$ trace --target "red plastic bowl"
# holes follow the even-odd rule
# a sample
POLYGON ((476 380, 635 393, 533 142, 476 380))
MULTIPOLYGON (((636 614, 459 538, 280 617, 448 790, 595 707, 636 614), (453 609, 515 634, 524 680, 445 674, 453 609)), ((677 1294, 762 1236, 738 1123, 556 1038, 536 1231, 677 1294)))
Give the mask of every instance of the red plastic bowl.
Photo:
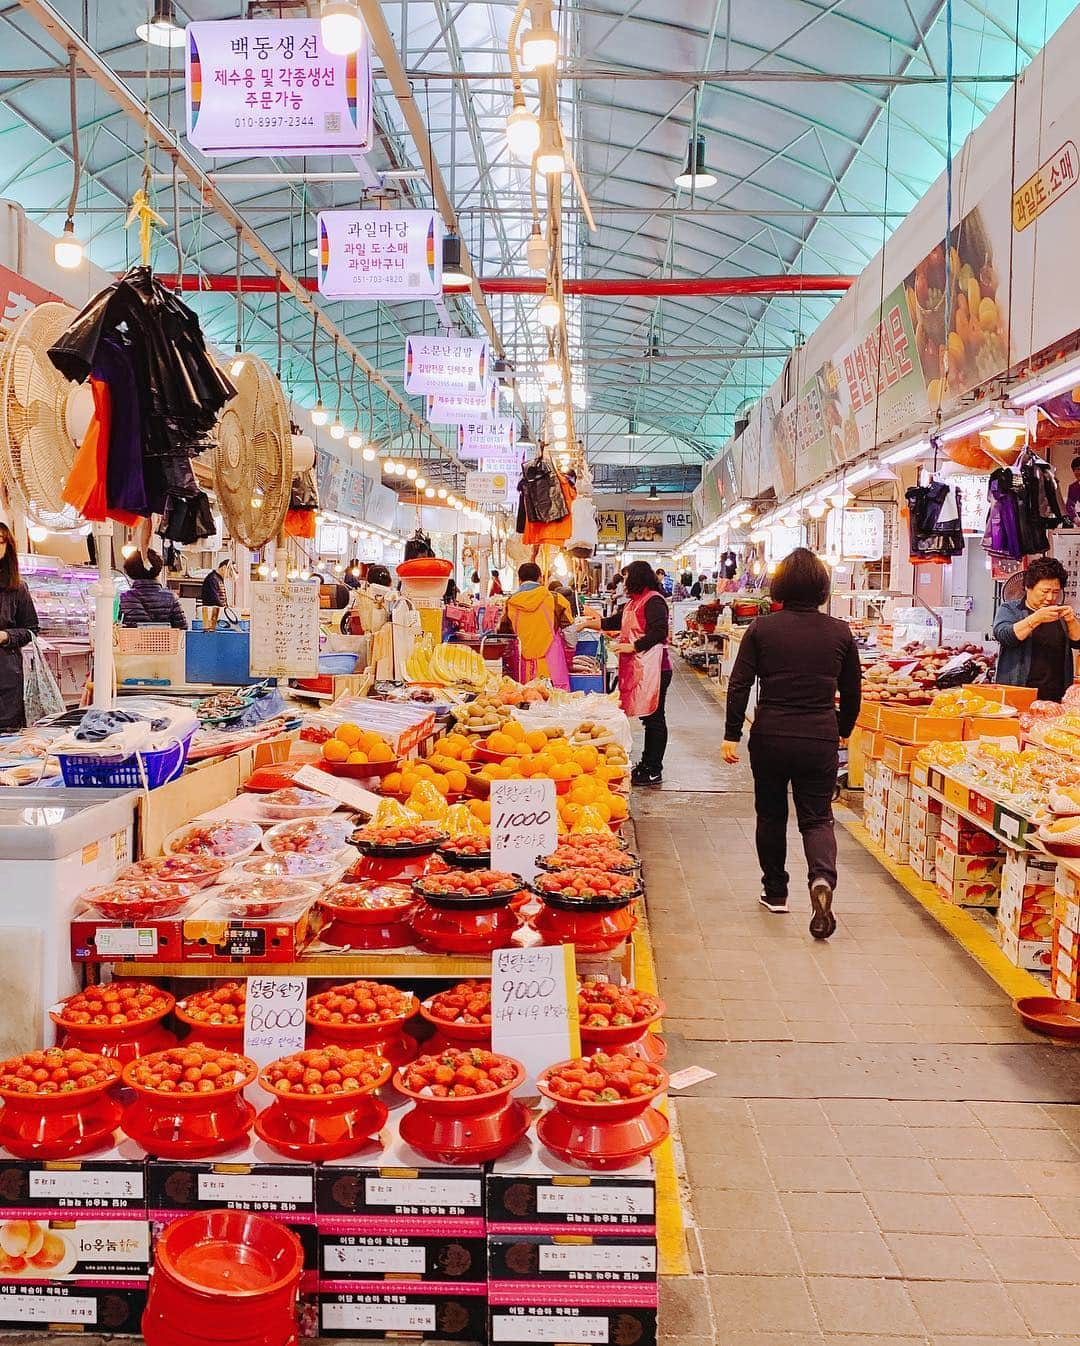
POLYGON ((167 1158, 201 1158, 227 1149, 247 1138, 256 1110, 243 1098, 243 1090, 254 1081, 259 1071, 255 1062, 243 1057, 247 1064, 241 1079, 225 1087, 204 1093, 166 1093, 140 1084, 133 1079, 133 1071, 142 1063, 134 1060, 124 1068, 123 1081, 137 1096, 124 1110, 120 1127, 152 1156, 167 1158))
POLYGON ((101 1025, 72 1023, 63 1018, 64 1001, 50 1012, 50 1018, 59 1030, 60 1046, 76 1048, 114 1059, 122 1064, 147 1054, 176 1044, 176 1035, 163 1027, 162 1022, 175 1007, 175 999, 169 992, 157 991, 165 1006, 157 1012, 141 1020, 121 1025, 101 1025))
POLYGON ((572 944, 582 953, 601 953, 614 951, 632 934, 638 922, 632 904, 613 910, 571 912, 553 907, 544 901, 540 911, 533 917, 530 923, 545 945, 572 944))
POLYGON ((564 1066, 578 1064, 570 1060, 555 1063, 544 1070, 536 1080, 539 1093, 569 1115, 581 1119, 599 1123, 623 1120, 637 1115, 652 1105, 655 1100, 664 1095, 668 1087, 668 1074, 660 1069, 661 1083, 649 1093, 634 1098, 609 1101, 579 1101, 566 1098, 551 1091, 547 1083, 547 1078, 550 1073, 564 1066))
POLYGON ((118 881, 123 882, 151 879, 161 883, 188 883, 197 891, 214 884, 229 865, 226 860, 208 856, 164 855, 144 859, 129 866, 118 875, 118 881))
POLYGON ((187 1026, 189 1030, 183 1042, 201 1043, 221 1049, 242 1053, 244 1026, 242 1021, 236 1024, 213 1024, 191 1018, 187 1011, 187 1002, 195 998, 194 995, 177 1002, 174 1012, 176 1019, 187 1026))
POLYGON ((120 1106, 108 1094, 121 1079, 116 1061, 104 1057, 113 1077, 96 1085, 64 1093, 26 1095, 0 1088, 3 1106, 0 1110, 0 1144, 16 1157, 25 1159, 58 1160, 88 1153, 111 1145, 120 1116, 120 1106))
POLYGON ((393 1066, 387 1061, 376 1083, 351 1093, 315 1095, 281 1093, 260 1074, 258 1086, 271 1095, 272 1102, 255 1119, 254 1127, 257 1135, 273 1149, 289 1158, 307 1162, 316 1162, 345 1157, 362 1149, 385 1124, 388 1114, 387 1106, 370 1095, 390 1079, 393 1066))
POLYGON ((653 1090, 637 1098, 593 1102, 572 1100, 553 1093, 547 1085, 547 1076, 553 1071, 572 1062, 561 1062, 548 1067, 537 1079, 537 1091, 555 1105, 538 1122, 537 1134, 542 1143, 562 1161, 588 1169, 615 1170, 632 1166, 658 1146, 668 1136, 670 1128, 667 1118, 651 1105, 668 1090, 668 1075, 658 1067, 662 1082, 653 1090))
POLYGON ((616 1049, 626 1054, 640 1056, 656 1064, 665 1059, 667 1052, 666 1044, 659 1034, 649 1031, 652 1025, 660 1021, 665 1013, 665 1006, 661 1000, 655 1014, 626 1026, 589 1027, 583 1022, 579 1025, 583 1054, 590 1055, 595 1051, 610 1052, 616 1049))
POLYGON ((319 905, 331 919, 344 925, 367 926, 381 926, 407 921, 416 901, 410 883, 390 881, 362 880, 358 882, 342 882, 325 891, 318 899, 319 905), (390 894, 401 898, 391 906, 373 907, 360 905, 365 895, 376 893, 380 890, 390 890, 390 894))
POLYGON ((196 885, 173 881, 164 884, 160 881, 143 879, 97 886, 81 894, 81 899, 94 912, 106 920, 125 921, 148 921, 168 919, 184 909, 193 895, 200 890, 196 885))
POLYGON ((405 1015, 372 1023, 352 1024, 343 1023, 337 1024, 326 1023, 313 1019, 309 1013, 307 1017, 308 1030, 307 1039, 309 1048, 325 1044, 334 1044, 346 1047, 367 1047, 376 1051, 394 1067, 405 1064, 415 1059, 419 1049, 416 1039, 405 1032, 405 1024, 419 1013, 419 1003, 413 994, 409 1012, 405 1015))
POLYGON ((412 1091, 405 1086, 402 1070, 394 1074, 394 1089, 414 1102, 414 1107, 400 1118, 399 1127, 401 1138, 420 1154, 439 1164, 478 1164, 493 1160, 504 1154, 526 1134, 530 1119, 527 1110, 509 1095, 525 1081, 525 1069, 519 1062, 512 1062, 516 1067, 515 1080, 487 1094, 458 1098, 435 1098, 412 1091))
POLYGON ((491 1050, 491 1024, 468 1024, 451 1021, 435 1016, 429 1008, 429 1002, 425 1001, 420 1003, 420 1016, 434 1027, 436 1031, 435 1036, 424 1043, 425 1053, 430 1054, 437 1052, 447 1047, 460 1048, 479 1045, 491 1050))
POLYGON ((471 909, 441 909, 422 901, 413 912, 412 927, 416 939, 422 944, 438 952, 461 954, 481 954, 509 946, 521 926, 520 920, 506 899, 500 906, 471 909))

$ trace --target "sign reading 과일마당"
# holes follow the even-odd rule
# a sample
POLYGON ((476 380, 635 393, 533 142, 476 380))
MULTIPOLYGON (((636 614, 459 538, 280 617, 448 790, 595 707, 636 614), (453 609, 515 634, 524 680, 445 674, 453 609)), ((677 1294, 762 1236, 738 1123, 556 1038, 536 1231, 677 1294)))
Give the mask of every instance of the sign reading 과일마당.
POLYGON ((371 72, 367 37, 357 52, 344 57, 328 52, 322 44, 319 20, 256 19, 192 22, 186 28, 186 64, 187 139, 209 157, 341 154, 365 153, 372 144, 371 72))
POLYGON ((328 298, 389 300, 433 297, 442 293, 442 221, 434 210, 344 210, 318 213, 319 292, 328 298))

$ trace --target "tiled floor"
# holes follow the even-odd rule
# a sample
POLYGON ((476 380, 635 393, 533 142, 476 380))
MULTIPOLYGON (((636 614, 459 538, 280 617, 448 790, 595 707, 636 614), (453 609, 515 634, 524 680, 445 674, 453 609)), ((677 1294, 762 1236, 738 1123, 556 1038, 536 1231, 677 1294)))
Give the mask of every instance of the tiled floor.
POLYGON ((935 1346, 1008 1346, 1019 1341, 1080 1343, 1080 1055, 1026 1033, 1000 989, 845 832, 840 830, 839 930, 827 945, 810 940, 802 854, 792 831, 793 912, 781 918, 759 908, 748 775, 719 764, 723 709, 701 677, 678 669, 670 700, 671 741, 663 791, 636 794, 634 806, 673 1068, 700 1063, 718 1074, 676 1101, 692 1224, 687 1232, 693 1275, 664 1281, 660 1323, 665 1345, 806 1346, 931 1342, 935 1346))

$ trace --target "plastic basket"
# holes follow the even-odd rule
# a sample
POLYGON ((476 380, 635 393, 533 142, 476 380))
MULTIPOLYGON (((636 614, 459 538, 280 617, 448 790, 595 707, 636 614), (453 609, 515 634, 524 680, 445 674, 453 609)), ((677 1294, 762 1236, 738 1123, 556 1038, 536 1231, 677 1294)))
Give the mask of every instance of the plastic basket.
POLYGON ((122 759, 84 754, 57 754, 65 787, 156 789, 178 777, 184 769, 193 735, 193 731, 182 740, 176 741, 164 749, 135 754, 122 759))
POLYGON ((183 630, 161 627, 142 627, 130 628, 116 627, 114 631, 114 644, 118 653, 136 656, 165 655, 172 656, 178 654, 181 650, 185 633, 183 630))
POLYGON ((321 674, 349 674, 354 673, 358 659, 358 655, 354 653, 338 652, 319 654, 318 665, 321 674))

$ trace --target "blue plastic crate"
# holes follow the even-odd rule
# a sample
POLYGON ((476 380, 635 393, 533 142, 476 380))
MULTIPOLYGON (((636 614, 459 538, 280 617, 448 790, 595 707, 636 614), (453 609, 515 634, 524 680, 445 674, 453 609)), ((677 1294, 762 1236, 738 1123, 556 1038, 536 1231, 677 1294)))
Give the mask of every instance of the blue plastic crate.
POLYGON ((156 789, 179 777, 183 773, 194 731, 183 739, 160 750, 140 753, 121 759, 85 754, 57 754, 65 787, 72 788, 156 789))
POLYGON ((577 691, 589 693, 603 693, 605 690, 603 674, 572 674, 569 679, 571 691, 577 691))
POLYGON ((354 674, 359 655, 354 653, 342 652, 331 652, 319 655, 318 664, 320 674, 354 674))

